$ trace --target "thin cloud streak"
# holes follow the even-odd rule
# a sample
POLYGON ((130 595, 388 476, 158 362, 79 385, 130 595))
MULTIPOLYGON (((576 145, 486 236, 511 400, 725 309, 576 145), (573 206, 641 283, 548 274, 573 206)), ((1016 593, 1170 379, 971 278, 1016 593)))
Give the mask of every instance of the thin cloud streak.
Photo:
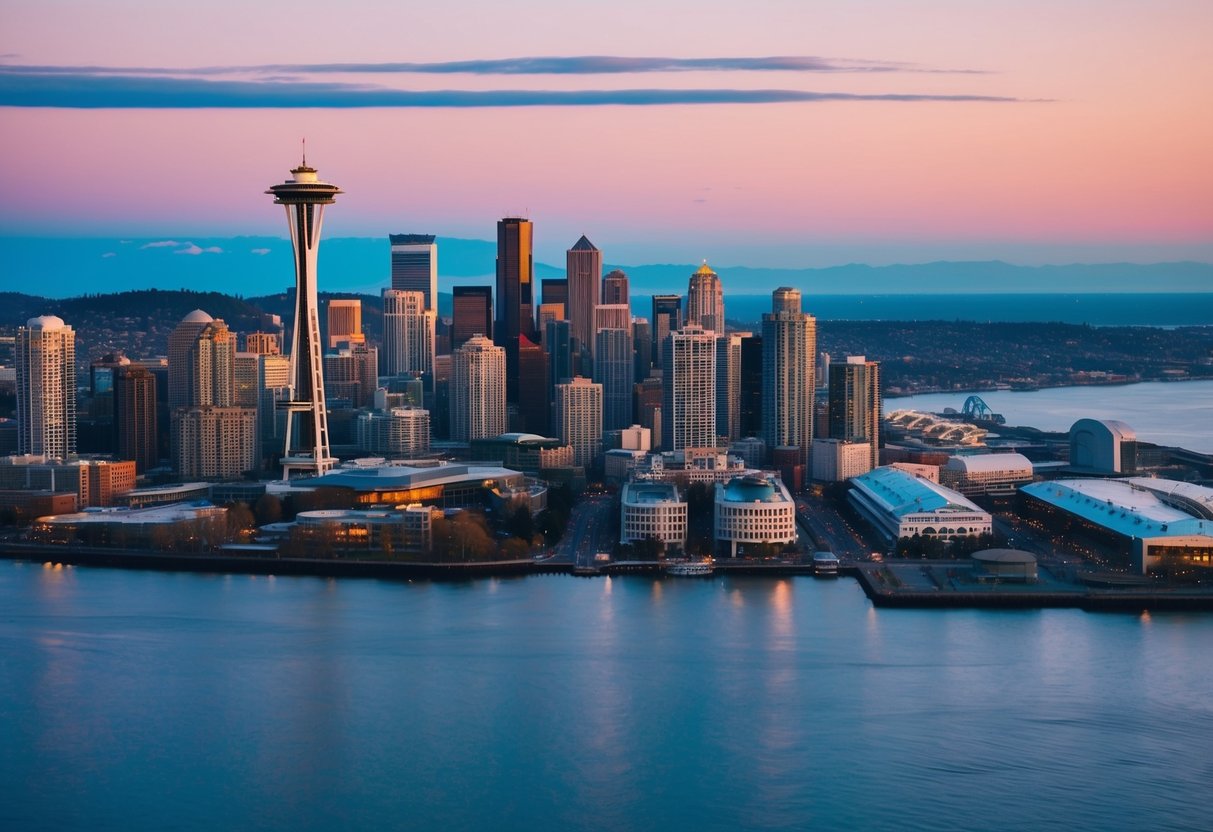
POLYGON ((829 73, 884 73, 985 74, 983 70, 930 68, 908 63, 854 59, 833 59, 811 56, 714 57, 689 58, 601 56, 555 56, 437 62, 358 62, 194 67, 0 66, 0 72, 36 72, 42 74, 213 76, 242 73, 385 74, 410 74, 541 75, 586 75, 720 71, 775 71, 829 73))
POLYGON ((843 101, 1008 103, 1025 101, 1014 97, 962 94, 886 93, 864 94, 777 89, 679 89, 565 90, 419 91, 323 82, 213 81, 190 78, 163 78, 0 72, 0 106, 87 109, 312 108, 466 108, 556 106, 644 106, 694 104, 751 104, 843 101))

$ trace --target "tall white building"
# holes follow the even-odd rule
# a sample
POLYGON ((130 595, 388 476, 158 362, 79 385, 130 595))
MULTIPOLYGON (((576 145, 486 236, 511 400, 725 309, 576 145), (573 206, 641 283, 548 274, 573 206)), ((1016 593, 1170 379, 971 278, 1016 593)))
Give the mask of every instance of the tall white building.
POLYGON ((188 313, 168 337, 168 403, 170 408, 193 406, 231 406, 235 404, 234 365, 237 345, 235 336, 222 319, 214 319, 203 310, 198 309, 188 313))
POLYGON ((769 448, 797 447, 802 464, 807 464, 812 442, 815 389, 816 319, 802 311, 800 291, 787 287, 781 287, 773 292, 772 312, 763 314, 762 327, 762 402, 763 436, 769 448))
POLYGON ((64 460, 76 454, 76 376, 74 330, 57 316, 40 316, 28 320, 26 326, 18 328, 16 342, 16 362, 18 453, 39 455, 64 460))
POLYGON ((602 385, 603 391, 602 425, 604 430, 620 430, 632 425, 632 408, 634 365, 631 333, 625 329, 609 328, 599 330, 595 337, 594 381, 602 385))
POLYGON ((701 326, 705 330, 724 333, 724 310, 722 284, 718 276, 705 262, 689 279, 685 323, 701 326))
POLYGON ((663 450, 678 451, 687 448, 715 447, 717 443, 716 410, 716 335, 697 326, 688 326, 669 334, 663 346, 662 428, 663 450))
POLYGON ((553 407, 554 431, 557 437, 573 448, 574 465, 590 466, 601 451, 603 400, 603 386, 583 377, 575 377, 569 381, 556 385, 553 407))
POLYGON ((476 334, 452 354, 449 391, 450 429, 452 440, 463 442, 499 436, 507 431, 506 400, 505 351, 483 335, 476 334))
POLYGON ((423 292, 386 289, 382 292, 383 306, 383 334, 382 371, 384 375, 395 376, 410 373, 432 374, 435 351, 436 312, 426 308, 426 300, 423 292))

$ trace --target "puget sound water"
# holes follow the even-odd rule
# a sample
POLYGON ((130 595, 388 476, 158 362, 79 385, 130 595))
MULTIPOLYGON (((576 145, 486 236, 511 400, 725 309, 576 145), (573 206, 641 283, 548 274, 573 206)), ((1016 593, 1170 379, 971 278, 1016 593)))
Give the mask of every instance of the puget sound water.
MULTIPOLYGON (((977 393, 994 411, 1005 416, 1009 425, 1025 425, 1048 431, 1067 431, 1078 418, 1120 419, 1134 429, 1139 440, 1213 454, 1213 379, 1177 382, 1152 382, 1122 385, 1078 386, 1025 391, 981 391, 977 393)), ((948 392, 885 399, 885 414, 902 408, 941 413, 947 406, 961 411, 969 392, 948 392)))
POLYGON ((1091 614, 1078 611, 876 610, 851 578, 534 578, 423 583, 158 573, 0 563, 0 830, 420 829, 427 830, 731 830, 735 829, 1208 830, 1213 792, 1213 617, 1196 614, 1091 614))

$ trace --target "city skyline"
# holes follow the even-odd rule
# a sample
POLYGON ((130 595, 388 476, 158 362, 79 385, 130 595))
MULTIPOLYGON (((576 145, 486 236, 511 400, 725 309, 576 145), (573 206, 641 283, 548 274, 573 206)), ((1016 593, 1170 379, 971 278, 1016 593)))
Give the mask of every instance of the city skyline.
POLYGON ((569 242, 586 232, 622 263, 660 262, 676 251, 724 265, 793 266, 998 258, 1018 262, 1213 260, 1213 211, 1206 198, 1213 174, 1203 162, 1213 128, 1198 108, 1211 10, 1198 2, 1101 7, 1097 29, 1082 5, 1033 3, 1002 9, 934 3, 910 10, 891 3, 861 10, 775 2, 748 9, 708 8, 697 18, 693 43, 673 43, 667 32, 682 30, 676 8, 643 9, 644 27, 630 25, 640 9, 617 3, 587 30, 581 14, 558 14, 550 2, 531 2, 519 10, 537 22, 504 47, 489 36, 503 24, 502 11, 480 5, 410 14, 376 6, 352 25, 348 11, 305 7, 315 26, 341 19, 357 50, 344 37, 318 43, 302 66, 270 9, 242 10, 237 32, 224 2, 202 17, 167 7, 140 10, 141 26, 127 26, 134 9, 64 4, 67 14, 48 14, 42 5, 10 5, 0 46, 0 94, 11 151, 0 163, 12 191, 0 217, 9 233, 55 235, 69 228, 133 236, 281 233, 248 192, 306 135, 316 160, 359 199, 332 221, 328 237, 377 236, 413 227, 480 239, 490 218, 523 212, 546 230, 536 240, 536 258, 555 263, 569 242), (349 93, 381 89, 429 97, 351 108, 349 93), (493 165, 495 136, 522 132, 528 140, 509 166, 493 165), (566 186, 589 169, 611 173, 592 179, 593 200, 566 186), (194 35, 171 48, 148 32, 185 30, 194 35), (223 159, 201 184, 192 172, 199 159, 223 159), (282 96, 304 92, 325 109, 299 109, 282 96), (400 134, 409 137, 402 151, 425 165, 400 165, 400 134), (188 185, 194 197, 187 210, 172 196, 188 185), (94 207, 102 198, 114 209, 98 218, 94 207), (572 30, 583 55, 567 55, 572 30))

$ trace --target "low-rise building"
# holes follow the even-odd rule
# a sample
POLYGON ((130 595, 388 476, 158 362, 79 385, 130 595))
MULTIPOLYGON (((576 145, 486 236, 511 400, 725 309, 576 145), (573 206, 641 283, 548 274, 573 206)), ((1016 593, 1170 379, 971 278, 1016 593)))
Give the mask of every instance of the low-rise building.
POLYGON ((951 539, 992 533, 992 517, 962 494, 901 469, 886 466, 875 469, 851 480, 848 498, 857 510, 890 539, 916 536, 951 539))
POLYGON ((125 548, 148 548, 160 550, 206 550, 223 543, 227 530, 227 509, 207 504, 175 504, 141 509, 113 508, 92 509, 68 514, 39 517, 30 528, 30 539, 43 543, 92 545, 125 548))
POLYGON ((339 550, 369 550, 389 556, 429 554, 432 542, 432 518, 437 509, 413 503, 394 510, 321 510, 300 512, 295 520, 296 536, 307 541, 320 542, 339 550))
POLYGON ((504 467, 439 462, 424 465, 416 464, 390 463, 382 459, 364 459, 348 462, 321 476, 271 482, 267 484, 267 493, 282 497, 301 492, 323 491, 333 498, 333 505, 348 508, 415 503, 450 508, 482 507, 491 503, 493 490, 505 492, 528 487, 526 475, 504 467))
POLYGON ((65 462, 39 455, 19 455, 0 458, 0 490, 74 491, 78 494, 78 506, 107 507, 120 501, 120 496, 134 488, 136 480, 136 465, 134 461, 118 461, 102 459, 77 459, 65 462))
POLYGON ((1155 570, 1182 571, 1195 568, 1204 570, 1213 569, 1213 489, 1171 480, 1144 478, 1122 479, 1062 479, 1030 484, 1020 488, 1021 511, 1058 533, 1084 535, 1103 544, 1126 564, 1143 573, 1155 570))
POLYGON ((559 439, 540 436, 535 434, 514 432, 490 438, 474 439, 470 444, 471 459, 498 462, 504 467, 534 475, 545 469, 568 468, 574 466, 574 448, 559 439))
POLYGON ((680 496, 677 488, 673 483, 645 481, 633 481, 624 484, 621 494, 621 523, 620 543, 629 544, 649 540, 659 541, 667 551, 680 550, 685 546, 687 527, 687 503, 680 496))
POLYGON ((1010 496, 1020 486, 1033 480, 1033 466, 1031 461, 1018 452, 976 455, 954 456, 939 470, 939 482, 967 496, 1010 496))
POLYGON ((752 474, 732 478, 726 483, 717 483, 715 487, 715 538, 719 547, 732 557, 751 552, 758 545, 787 545, 795 542, 797 538, 795 504, 787 488, 779 478, 771 474, 752 474))

